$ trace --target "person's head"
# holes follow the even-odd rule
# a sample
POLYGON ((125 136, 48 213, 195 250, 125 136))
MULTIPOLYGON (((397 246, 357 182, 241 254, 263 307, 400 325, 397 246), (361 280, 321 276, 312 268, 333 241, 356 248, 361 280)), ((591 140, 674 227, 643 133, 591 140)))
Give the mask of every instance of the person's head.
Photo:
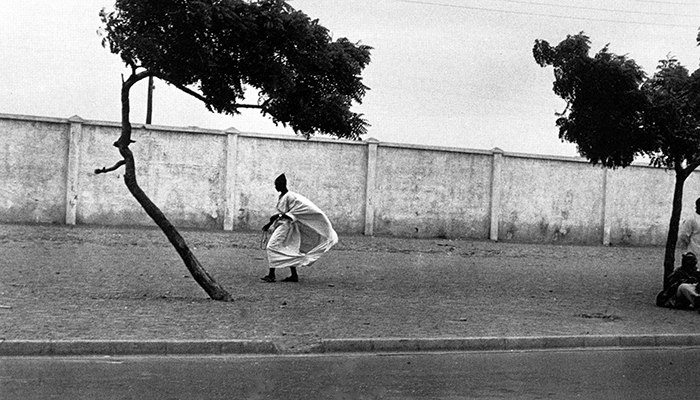
POLYGON ((682 255, 681 264, 681 268, 688 270, 695 270, 697 267, 697 259, 696 255, 692 252, 687 252, 682 255))
POLYGON ((695 203, 695 212, 698 214, 700 214, 700 198, 698 198, 695 203))
POLYGON ((274 182, 275 186, 275 189, 279 192, 283 193, 287 191, 287 182, 285 174, 281 174, 276 178, 274 182))

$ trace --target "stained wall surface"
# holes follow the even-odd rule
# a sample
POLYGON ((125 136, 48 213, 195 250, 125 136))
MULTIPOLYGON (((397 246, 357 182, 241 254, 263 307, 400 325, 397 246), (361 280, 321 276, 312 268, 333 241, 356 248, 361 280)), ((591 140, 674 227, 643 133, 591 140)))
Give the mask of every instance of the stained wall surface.
POLYGON ((377 161, 377 180, 375 192, 377 206, 375 212, 375 231, 379 234, 399 236, 430 237, 485 238, 489 235, 490 213, 490 197, 492 158, 489 152, 473 153, 444 150, 427 151, 423 148, 408 148, 396 146, 379 146, 377 161))
POLYGON ((603 179, 605 172, 602 168, 592 166, 588 163, 563 160, 512 156, 504 158, 502 174, 503 194, 500 204, 501 216, 499 223, 499 236, 506 240, 537 242, 599 243, 603 233, 603 205, 604 194, 603 179))
POLYGON ((47 118, 36 118, 29 120, 21 120, 0 118, 0 220, 10 222, 53 223, 63 223, 65 219, 66 186, 69 123, 47 118))
MULTIPOLYGON (((132 151, 136 156, 138 184, 176 226, 209 229, 259 229, 275 211, 278 193, 274 189, 273 180, 285 172, 291 189, 309 198, 326 212, 338 232, 355 234, 482 239, 519 242, 658 245, 666 242, 675 177, 674 172, 638 164, 622 169, 610 170, 588 164, 584 159, 511 153, 495 150, 479 150, 392 144, 369 140, 357 142, 319 138, 308 140, 294 136, 155 126, 134 124, 132 151)), ((123 169, 96 176, 94 169, 112 166, 121 158, 112 143, 120 136, 120 125, 114 122, 86 121, 77 116, 66 119, 0 114, 0 222, 124 225, 149 225, 153 223, 123 184, 123 169)), ((686 180, 682 218, 693 216, 695 199, 700 197, 700 176, 696 171, 686 180)))
MULTIPOLYGON (((185 131, 172 131, 154 127, 147 129, 139 126, 133 130, 132 137, 135 142, 131 147, 136 161, 138 182, 142 189, 173 223, 180 226, 217 229, 223 225, 224 213, 224 191, 226 166, 225 135, 219 132, 185 131)), ((121 157, 112 143, 119 137, 120 127, 84 124, 80 143, 81 167, 79 171, 80 203, 77 212, 77 222, 87 224, 152 225, 150 219, 127 190, 123 182, 123 169, 107 174, 94 175, 94 169, 113 165, 121 157)))

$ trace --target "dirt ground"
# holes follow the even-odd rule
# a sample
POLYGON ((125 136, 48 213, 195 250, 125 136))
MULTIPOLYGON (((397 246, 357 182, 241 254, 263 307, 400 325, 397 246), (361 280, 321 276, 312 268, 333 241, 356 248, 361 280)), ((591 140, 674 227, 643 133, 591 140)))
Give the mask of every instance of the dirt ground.
MULTIPOLYGON (((85 226, 25 225, 0 224, 0 339, 269 339, 293 347, 325 338, 376 337, 449 337, 693 333, 700 332, 700 316, 695 312, 655 308, 654 299, 661 286, 663 249, 658 247, 639 248, 619 247, 538 245, 438 239, 405 239, 341 235, 339 244, 311 268, 300 269, 300 283, 266 283, 259 279, 266 273, 265 251, 259 248, 259 232, 181 231, 208 272, 233 295, 236 301, 227 303, 209 300, 159 230, 85 226)), ((279 279, 289 272, 278 270, 279 279)))

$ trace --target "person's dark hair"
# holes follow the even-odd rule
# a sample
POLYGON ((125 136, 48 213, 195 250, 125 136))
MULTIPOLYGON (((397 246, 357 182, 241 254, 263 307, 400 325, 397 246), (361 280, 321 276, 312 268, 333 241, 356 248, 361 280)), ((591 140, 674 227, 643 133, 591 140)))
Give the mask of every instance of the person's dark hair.
POLYGON ((275 179, 275 185, 278 186, 286 187, 287 183, 286 177, 284 173, 280 175, 275 179))
POLYGON ((281 174, 276 178, 274 183, 275 185, 275 189, 281 193, 280 197, 288 192, 287 186, 287 182, 285 174, 281 174))
POLYGON ((687 252, 682 255, 681 261, 681 265, 684 266, 693 266, 697 265, 697 256, 692 252, 687 252))

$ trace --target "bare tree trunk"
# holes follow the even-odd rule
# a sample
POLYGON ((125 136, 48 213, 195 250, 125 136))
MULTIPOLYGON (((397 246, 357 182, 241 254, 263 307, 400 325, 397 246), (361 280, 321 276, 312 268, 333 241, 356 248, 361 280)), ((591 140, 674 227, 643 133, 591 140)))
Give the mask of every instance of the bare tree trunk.
POLYGON ((667 277, 673 272, 675 263, 675 253, 680 223, 682 209, 683 189, 685 181, 689 174, 680 168, 676 168, 676 177, 674 189, 672 211, 671 217, 669 225, 669 230, 666 245, 664 261, 663 282, 664 289, 667 289, 667 277))
POLYGON ((232 296, 209 275, 191 251, 184 239, 161 211, 142 190, 138 184, 136 177, 135 161, 129 146, 132 142, 131 137, 131 125, 129 119, 130 108, 129 93, 131 86, 148 75, 144 73, 131 75, 128 80, 123 83, 121 98, 122 104, 122 133, 120 137, 114 144, 119 150, 124 162, 122 163, 125 167, 124 181, 130 192, 151 218, 160 228, 181 257, 194 279, 206 292, 212 299, 222 301, 233 301, 232 296))
POLYGON ((198 260, 191 251, 184 239, 161 211, 142 190, 139 186, 136 179, 134 158, 132 153, 128 147, 120 148, 120 153, 126 162, 125 169, 124 182, 131 193, 138 202, 152 219, 161 229, 180 256, 196 282, 203 288, 212 299, 224 301, 232 301, 230 294, 213 279, 204 269, 198 260))

